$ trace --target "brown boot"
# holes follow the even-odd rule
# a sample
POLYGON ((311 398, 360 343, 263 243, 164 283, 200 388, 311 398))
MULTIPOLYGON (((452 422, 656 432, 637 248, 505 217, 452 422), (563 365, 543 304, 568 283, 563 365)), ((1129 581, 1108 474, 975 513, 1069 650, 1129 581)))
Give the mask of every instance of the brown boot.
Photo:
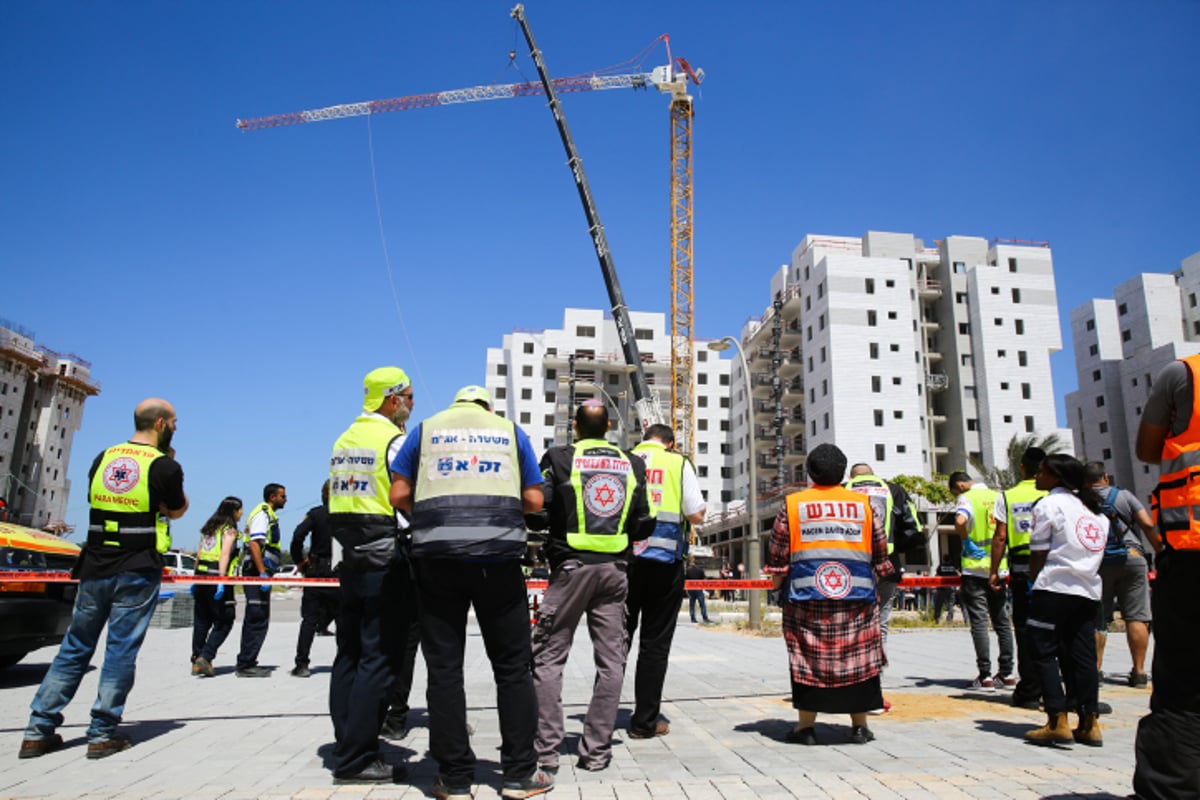
POLYGON ((1079 717, 1079 726, 1072 731, 1074 741, 1088 746, 1099 747, 1103 745, 1101 726, 1098 720, 1098 715, 1094 713, 1085 714, 1079 717))
POLYGON ((1048 719, 1043 727, 1027 731, 1024 736, 1030 742, 1041 745, 1070 744, 1073 740, 1072 734, 1065 712, 1047 712, 1048 719))

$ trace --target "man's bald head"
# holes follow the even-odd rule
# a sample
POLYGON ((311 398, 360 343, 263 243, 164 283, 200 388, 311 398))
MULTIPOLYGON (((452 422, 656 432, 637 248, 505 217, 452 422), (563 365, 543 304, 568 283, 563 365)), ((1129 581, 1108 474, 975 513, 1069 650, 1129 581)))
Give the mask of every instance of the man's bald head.
POLYGON ((576 410, 575 419, 576 431, 581 438, 590 439, 596 439, 603 438, 609 427, 609 419, 607 410, 603 403, 589 400, 581 404, 576 410))
POLYGON ((849 477, 853 478, 864 475, 873 475, 873 469, 869 464, 860 462, 853 465, 850 470, 849 477))
POLYGON ((175 415, 175 411, 171 403, 161 398, 147 398, 137 405, 134 412, 135 424, 135 430, 141 432, 148 431, 154 428, 159 419, 170 421, 175 415))

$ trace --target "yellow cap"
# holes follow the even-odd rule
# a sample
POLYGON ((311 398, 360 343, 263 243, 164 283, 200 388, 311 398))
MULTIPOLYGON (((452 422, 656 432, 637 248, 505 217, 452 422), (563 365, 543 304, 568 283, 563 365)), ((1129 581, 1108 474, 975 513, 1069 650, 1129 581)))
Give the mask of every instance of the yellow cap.
POLYGON ((492 398, 489 391, 485 388, 477 385, 469 385, 459 390, 454 397, 454 403, 465 402, 472 402, 484 404, 489 410, 492 408, 492 398))
POLYGON ((407 374, 401 369, 397 367, 382 367, 371 371, 364 377, 364 397, 363 410, 367 412, 376 412, 387 397, 399 394, 411 385, 407 374))

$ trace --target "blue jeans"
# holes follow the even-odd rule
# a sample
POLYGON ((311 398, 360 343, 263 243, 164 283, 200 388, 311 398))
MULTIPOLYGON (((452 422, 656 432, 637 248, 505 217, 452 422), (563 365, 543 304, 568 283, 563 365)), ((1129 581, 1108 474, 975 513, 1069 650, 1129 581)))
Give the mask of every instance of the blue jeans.
POLYGON ((705 595, 703 590, 688 590, 690 618, 693 623, 697 622, 696 615, 696 605, 699 604, 703 620, 709 622, 707 612, 705 595))
POLYGON ((84 580, 80 582, 70 626, 60 648, 31 704, 32 713, 24 737, 28 739, 41 739, 49 736, 64 722, 62 712, 73 697, 96 649, 101 630, 108 625, 104 660, 99 679, 98 695, 91 711, 92 721, 87 732, 88 743, 104 741, 111 738, 120 722, 127 696, 134 682, 136 659, 155 608, 162 575, 156 569, 122 573, 111 577, 84 580))

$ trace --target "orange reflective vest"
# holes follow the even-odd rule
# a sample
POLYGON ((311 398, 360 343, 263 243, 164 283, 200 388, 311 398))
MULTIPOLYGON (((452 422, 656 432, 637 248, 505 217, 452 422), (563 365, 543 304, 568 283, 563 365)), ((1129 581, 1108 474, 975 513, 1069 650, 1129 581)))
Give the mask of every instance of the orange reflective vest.
POLYGON ((840 487, 809 488, 789 495, 786 500, 790 537, 790 561, 788 579, 788 598, 791 603, 813 600, 838 600, 850 602, 876 602, 876 590, 872 565, 872 514, 868 496, 840 487))
POLYGON ((1190 374, 1193 396, 1192 415, 1187 428, 1177 436, 1168 436, 1163 445, 1160 468, 1160 480, 1152 498, 1152 512, 1166 546, 1176 550, 1200 550, 1200 374, 1200 354, 1182 359, 1190 374))

